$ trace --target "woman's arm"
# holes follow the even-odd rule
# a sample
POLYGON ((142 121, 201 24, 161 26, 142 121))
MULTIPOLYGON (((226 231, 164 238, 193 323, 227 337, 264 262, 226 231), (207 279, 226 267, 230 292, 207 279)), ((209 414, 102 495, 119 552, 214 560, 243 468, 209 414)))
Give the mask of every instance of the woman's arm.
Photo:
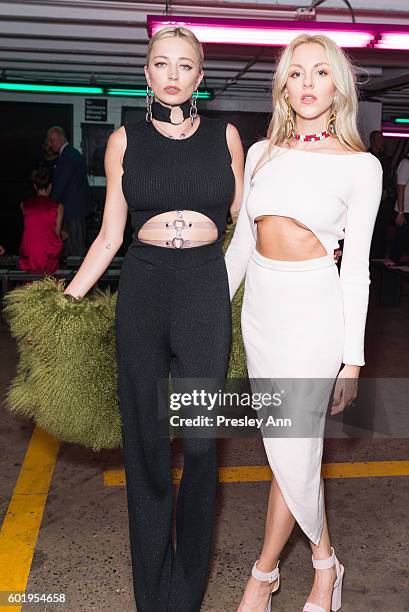
POLYGON ((370 279, 369 274, 369 254, 373 231, 382 193, 382 166, 374 156, 369 156, 366 160, 367 166, 358 167, 352 194, 347 204, 348 208, 345 229, 345 235, 340 277, 343 292, 344 312, 344 342, 343 363, 355 366, 361 366, 365 364, 364 355, 364 338, 368 303, 370 279))
POLYGON ((398 210, 396 219, 395 220, 395 224, 399 227, 405 224, 406 222, 404 210, 405 191, 409 182, 409 160, 405 158, 400 163, 398 167, 397 174, 397 206, 398 210))
POLYGON ((250 186, 252 171, 252 164, 251 160, 253 148, 257 145, 253 145, 249 150, 247 155, 244 173, 244 180, 242 202, 233 237, 229 246, 226 252, 225 258, 229 281, 230 297, 232 299, 244 278, 246 271, 250 255, 255 245, 255 240, 251 226, 251 222, 248 214, 246 201, 250 190, 250 186))
POLYGON ((62 204, 58 204, 57 212, 56 225, 56 233, 60 238, 61 234, 62 224, 64 211, 64 207, 62 204))
POLYGON ((244 158, 244 154, 241 139, 237 128, 231 124, 227 125, 226 137, 228 146, 232 160, 231 166, 235 177, 235 192, 233 201, 230 207, 230 212, 233 222, 236 222, 239 213, 242 200, 243 190, 244 158))
POLYGON ((395 220, 395 224, 399 227, 405 224, 406 222, 404 211, 404 197, 406 185, 402 185, 398 184, 397 187, 397 202, 398 210, 397 215, 395 220))
POLYGON ((368 158, 368 168, 360 168, 352 196, 348 202, 348 209, 345 230, 345 237, 340 276, 343 294, 344 312, 344 347, 342 359, 344 366, 339 373, 335 386, 333 404, 331 408, 331 415, 339 413, 356 398, 357 394, 360 369, 365 363, 364 354, 364 340, 369 293, 370 278, 369 273, 369 254, 374 226, 382 194, 382 167, 378 160, 372 156, 368 158))
POLYGON ((103 220, 100 232, 90 248, 81 266, 73 279, 63 293, 69 294, 76 298, 83 297, 94 285, 107 268, 121 245, 127 218, 127 204, 122 191, 121 177, 123 173, 122 162, 126 146, 126 133, 123 126, 112 134, 109 138, 105 155, 105 169, 107 181, 107 188, 103 220))

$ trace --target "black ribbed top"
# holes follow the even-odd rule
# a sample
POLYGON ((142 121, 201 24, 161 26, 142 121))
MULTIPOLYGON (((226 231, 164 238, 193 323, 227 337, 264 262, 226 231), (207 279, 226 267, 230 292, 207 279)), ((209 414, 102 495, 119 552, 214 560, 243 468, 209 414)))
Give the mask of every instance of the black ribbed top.
POLYGON ((122 189, 130 210, 132 226, 136 236, 145 222, 156 215, 165 212, 175 210, 190 210, 199 212, 210 218, 216 225, 220 239, 225 229, 228 212, 234 195, 235 181, 231 165, 231 158, 226 139, 226 121, 201 117, 199 125, 193 135, 185 139, 170 139, 163 135, 151 124, 143 120, 137 123, 125 126, 127 137, 127 146, 123 161, 122 189))

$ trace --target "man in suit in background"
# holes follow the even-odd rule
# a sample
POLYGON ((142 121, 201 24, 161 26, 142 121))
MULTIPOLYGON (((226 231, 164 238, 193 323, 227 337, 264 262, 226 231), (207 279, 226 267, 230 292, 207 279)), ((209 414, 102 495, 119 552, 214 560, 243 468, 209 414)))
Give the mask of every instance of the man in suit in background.
POLYGON ((392 160, 385 150, 385 141, 382 131, 378 130, 373 130, 370 135, 370 147, 368 151, 378 158, 382 166, 383 172, 383 187, 381 201, 377 216, 373 233, 370 256, 372 258, 385 258, 388 229, 392 222, 393 214, 393 206, 396 198, 395 189, 394 178, 392 170, 392 160))
POLYGON ((86 256, 86 233, 85 218, 91 211, 91 201, 87 175, 87 171, 85 159, 80 152, 68 142, 63 128, 54 125, 47 132, 47 141, 50 149, 59 154, 58 160, 54 172, 51 198, 64 205, 64 212, 63 231, 69 235, 65 243, 65 255, 86 256))

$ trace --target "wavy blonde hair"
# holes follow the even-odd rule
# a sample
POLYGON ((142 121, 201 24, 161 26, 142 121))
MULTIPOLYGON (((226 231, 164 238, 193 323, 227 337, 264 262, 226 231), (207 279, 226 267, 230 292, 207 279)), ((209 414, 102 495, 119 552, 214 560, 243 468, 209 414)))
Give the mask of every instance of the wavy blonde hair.
MULTIPOLYGON (((283 50, 279 56, 273 81, 272 92, 272 103, 273 113, 267 132, 268 148, 257 164, 254 172, 266 161, 271 157, 271 152, 274 145, 281 146, 286 143, 285 132, 285 123, 287 115, 287 105, 284 92, 289 75, 293 52, 299 45, 307 43, 316 43, 321 45, 326 51, 336 91, 336 98, 330 108, 330 112, 335 111, 336 115, 335 128, 338 139, 349 150, 361 152, 366 150, 357 127, 358 100, 356 84, 352 62, 347 55, 332 39, 322 34, 316 34, 312 35, 304 33, 294 38, 283 50)), ((296 114, 292 110, 294 122, 296 114)))
POLYGON ((149 66, 150 57, 154 43, 159 40, 169 37, 177 37, 186 40, 193 48, 196 54, 199 64, 200 73, 203 70, 204 54, 202 45, 193 32, 187 28, 183 27, 169 26, 161 29, 150 39, 147 49, 147 57, 146 62, 149 66))

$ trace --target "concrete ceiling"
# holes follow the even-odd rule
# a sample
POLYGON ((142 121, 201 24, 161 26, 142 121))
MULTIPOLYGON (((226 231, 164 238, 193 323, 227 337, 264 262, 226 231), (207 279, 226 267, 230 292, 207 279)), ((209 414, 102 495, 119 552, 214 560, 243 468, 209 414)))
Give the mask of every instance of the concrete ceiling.
MULTIPOLYGON (((143 67, 147 40, 146 25, 146 14, 164 15, 166 2, 143 2, 131 0, 0 0, 0 70, 8 80, 45 81, 72 83, 87 83, 94 81, 102 83, 140 85, 144 83, 143 67)), ((269 91, 277 49, 231 45, 205 45, 205 62, 206 85, 216 91, 216 95, 238 99, 263 97, 269 91)), ((359 72, 366 99, 375 99, 383 102, 385 115, 409 111, 409 52, 391 52, 367 49, 350 52, 355 62, 360 68, 359 72)), ((309 6, 309 0, 297 4, 280 1, 268 2, 251 1, 241 2, 226 0, 207 2, 200 0, 167 2, 169 14, 272 19, 296 19, 297 8, 309 6)), ((355 12, 356 21, 409 24, 409 0, 382 1, 376 0, 349 0, 355 12)), ((315 20, 351 21, 351 14, 342 0, 327 0, 316 9, 315 20)))

